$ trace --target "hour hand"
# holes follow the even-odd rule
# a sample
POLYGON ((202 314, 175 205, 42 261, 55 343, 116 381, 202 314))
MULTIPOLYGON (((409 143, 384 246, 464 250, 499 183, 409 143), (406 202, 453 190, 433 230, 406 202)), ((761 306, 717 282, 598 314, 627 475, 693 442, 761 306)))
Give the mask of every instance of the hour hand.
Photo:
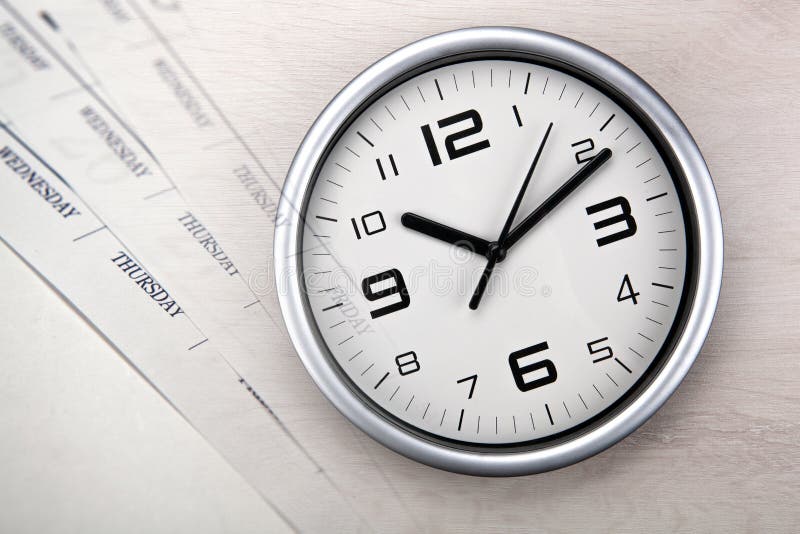
POLYGON ((440 240, 472 251, 478 254, 485 256, 489 253, 490 242, 486 240, 415 214, 407 212, 402 215, 401 220, 403 226, 440 240))

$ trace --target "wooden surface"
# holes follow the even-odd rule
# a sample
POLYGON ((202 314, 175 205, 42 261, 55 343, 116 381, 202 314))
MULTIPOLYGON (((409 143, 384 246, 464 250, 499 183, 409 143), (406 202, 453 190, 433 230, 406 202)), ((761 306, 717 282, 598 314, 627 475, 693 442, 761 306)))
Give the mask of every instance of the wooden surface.
MULTIPOLYGON (((433 33, 474 25, 515 25, 551 31, 580 40, 620 60, 656 88, 684 120, 702 150, 715 181, 725 228, 725 276, 717 317, 701 356, 673 398, 645 425, 619 445, 580 464, 547 474, 511 479, 480 479, 446 473, 416 464, 364 438, 364 451, 383 467, 391 498, 399 498, 418 529, 464 531, 706 531, 793 532, 800 517, 800 425, 800 175, 798 168, 800 77, 800 4, 791 1, 623 2, 450 2, 237 2, 226 0, 193 7, 188 14, 194 32, 181 45, 207 87, 277 177, 283 176, 301 139, 321 109, 343 85, 372 62, 404 44, 433 33)), ((0 305, 4 317, 13 322, 14 303, 3 298, 0 305)), ((17 332, 34 336, 36 325, 15 323, 17 332)), ((37 295, 43 306, 64 306, 59 302, 37 295)))

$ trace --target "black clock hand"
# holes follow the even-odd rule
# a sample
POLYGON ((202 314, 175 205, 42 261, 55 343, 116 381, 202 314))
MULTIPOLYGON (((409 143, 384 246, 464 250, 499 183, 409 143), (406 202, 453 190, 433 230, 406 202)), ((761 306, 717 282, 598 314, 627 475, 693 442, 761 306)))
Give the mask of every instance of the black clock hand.
POLYGON ((606 147, 580 169, 510 232, 503 245, 506 250, 510 248, 574 191, 600 168, 604 163, 610 159, 612 151, 606 147))
POLYGON ((406 211, 401 218, 401 223, 406 227, 442 241, 465 248, 483 256, 488 256, 489 250, 490 242, 486 240, 415 214, 406 211))
POLYGON ((543 149, 553 126, 552 121, 548 126, 527 173, 509 214, 506 220, 497 242, 491 244, 488 256, 488 261, 471 298, 469 304, 470 309, 477 309, 488 284, 490 278, 495 266, 498 261, 503 259, 506 253, 506 242, 509 232, 520 206, 534 171, 537 165, 543 149))

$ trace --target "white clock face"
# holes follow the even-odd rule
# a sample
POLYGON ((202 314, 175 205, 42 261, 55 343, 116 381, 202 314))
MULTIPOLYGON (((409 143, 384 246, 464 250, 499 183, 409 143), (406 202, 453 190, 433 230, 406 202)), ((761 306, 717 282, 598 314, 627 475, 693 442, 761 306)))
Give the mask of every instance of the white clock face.
POLYGON ((653 369, 679 318, 687 273, 687 226, 677 179, 644 129, 614 98, 575 76, 548 66, 512 59, 477 59, 434 68, 400 83, 362 109, 332 145, 306 198, 302 261, 309 308, 321 336, 346 379, 378 411, 415 430, 442 439, 483 446, 512 445, 545 440, 583 426, 620 404, 653 369), (505 237, 502 231, 536 158, 529 181, 505 237), (479 301, 473 296, 489 262, 495 265, 479 301))

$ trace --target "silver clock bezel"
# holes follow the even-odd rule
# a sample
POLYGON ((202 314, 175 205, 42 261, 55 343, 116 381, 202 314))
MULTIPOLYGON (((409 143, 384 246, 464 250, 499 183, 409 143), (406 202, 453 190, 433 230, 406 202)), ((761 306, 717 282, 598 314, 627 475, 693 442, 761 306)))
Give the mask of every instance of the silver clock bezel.
POLYGON ((453 31, 425 38, 393 52, 361 73, 340 91, 315 121, 298 150, 286 178, 279 207, 274 242, 274 258, 278 288, 288 281, 288 287, 278 295, 287 330, 305 367, 323 393, 353 424, 384 445, 410 458, 441 469, 473 475, 502 476, 531 474, 563 467, 598 453, 624 438, 651 417, 677 388, 698 355, 711 325, 721 287, 723 255, 722 223, 714 187, 703 157, 687 129, 669 105, 644 81, 623 65, 595 49, 561 36, 534 30, 506 27, 480 27, 453 31), (442 58, 489 51, 527 54, 569 65, 606 84, 631 100, 653 125, 674 155, 674 163, 684 175, 687 184, 686 201, 694 212, 694 250, 695 287, 687 308, 683 329, 657 373, 643 390, 622 409, 591 430, 553 444, 522 451, 497 449, 469 450, 431 440, 403 429, 366 404, 342 379, 324 342, 317 332, 300 277, 303 218, 301 211, 312 184, 317 166, 339 130, 374 93, 410 71, 442 58))

